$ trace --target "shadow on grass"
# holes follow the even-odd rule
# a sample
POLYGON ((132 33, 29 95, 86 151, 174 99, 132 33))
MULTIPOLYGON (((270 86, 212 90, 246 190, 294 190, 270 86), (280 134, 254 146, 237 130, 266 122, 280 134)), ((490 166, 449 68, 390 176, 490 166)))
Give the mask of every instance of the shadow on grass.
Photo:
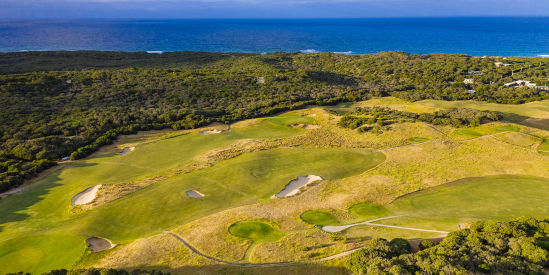
POLYGON ((522 116, 517 114, 511 113, 501 113, 502 117, 503 115, 503 120, 514 123, 526 126, 543 130, 549 130, 549 119, 533 118, 534 117, 522 116))
MULTIPOLYGON (((59 175, 64 169, 58 169, 45 177, 35 182, 28 183, 22 191, 11 195, 0 200, 0 233, 4 230, 1 225, 12 222, 22 221, 29 217, 29 215, 22 212, 45 198, 43 197, 48 194, 53 188, 62 185, 58 183, 60 179, 59 175)), ((97 164, 80 162, 69 165, 69 167, 81 167, 94 166, 97 164)))

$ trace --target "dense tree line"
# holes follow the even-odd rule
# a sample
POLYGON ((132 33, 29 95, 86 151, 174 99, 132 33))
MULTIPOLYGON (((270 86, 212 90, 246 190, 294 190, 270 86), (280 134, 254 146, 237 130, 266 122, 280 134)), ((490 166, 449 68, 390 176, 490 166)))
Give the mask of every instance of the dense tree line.
POLYGON ((503 83, 518 79, 528 79, 543 85, 549 77, 549 60, 540 58, 510 58, 511 67, 496 68, 494 63, 498 58, 478 58, 462 55, 414 55, 398 52, 390 52, 368 55, 359 55, 276 53, 263 55, 247 54, 183 52, 161 54, 98 52, 27 52, 27 53, 0 53, 0 192, 16 186, 57 160, 69 156, 73 159, 85 157, 101 146, 110 143, 120 134, 134 133, 140 130, 169 128, 180 129, 195 128, 213 122, 227 122, 268 115, 309 105, 327 105, 345 101, 359 101, 375 96, 391 95, 412 100, 428 98, 451 100, 470 99, 504 103, 521 103, 534 100, 549 99, 549 93, 527 88, 504 88, 503 83), (467 75, 470 70, 483 71, 482 75, 467 75), (465 78, 474 78, 474 84, 463 84, 465 78), (477 89, 475 94, 466 93, 468 89, 477 89))
POLYGON ((523 218, 507 222, 490 221, 486 222, 475 222, 470 228, 452 232, 439 243, 434 244, 427 241, 420 244, 421 251, 413 254, 403 240, 394 240, 390 242, 383 239, 377 239, 368 243, 367 247, 354 253, 347 262, 347 267, 356 274, 517 274, 545 274, 544 269, 549 263, 549 220, 539 220, 528 218, 523 218))
POLYGON ((396 110, 389 108, 376 106, 372 107, 356 108, 356 110, 345 114, 338 123, 338 125, 345 128, 354 129, 359 128, 360 131, 366 131, 374 129, 378 129, 383 126, 397 122, 412 121, 421 121, 436 125, 444 125, 456 127, 473 127, 478 126, 483 123, 497 121, 502 117, 498 113, 490 111, 482 111, 464 108, 458 109, 440 110, 433 113, 426 113, 420 114, 409 112, 396 110))

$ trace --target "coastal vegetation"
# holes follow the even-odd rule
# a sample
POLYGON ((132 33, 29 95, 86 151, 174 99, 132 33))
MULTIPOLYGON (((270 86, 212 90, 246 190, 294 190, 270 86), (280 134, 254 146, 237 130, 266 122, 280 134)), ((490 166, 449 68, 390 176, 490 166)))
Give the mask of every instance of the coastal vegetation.
POLYGON ((549 77, 548 59, 539 58, 509 58, 506 62, 514 65, 500 68, 493 64, 501 58, 479 58, 463 55, 413 55, 397 52, 362 55, 276 53, 264 55, 181 52, 160 54, 97 52, 30 52, 26 53, 1 53, 0 58, 0 133, 0 190, 5 191, 18 185, 63 158, 79 159, 112 142, 117 136, 147 130, 170 128, 177 129, 190 129, 216 122, 228 123, 244 119, 269 115, 283 111, 302 108, 308 105, 329 105, 344 101, 359 101, 375 96, 391 95, 413 101, 425 99, 458 100, 472 99, 480 101, 519 104, 549 98, 549 93, 526 87, 504 87, 504 83, 519 79, 527 79, 543 86, 549 77), (483 71, 480 75, 469 76, 468 71, 483 71), (464 79, 474 79, 473 83, 463 84, 464 79), (476 93, 467 93, 471 89, 475 89, 476 93))
POLYGON ((540 91, 524 87, 502 87, 509 78, 527 78, 543 84, 545 60, 525 58, 509 58, 516 68, 498 68, 492 63, 502 58, 477 58, 460 55, 411 55, 400 53, 348 56, 327 53, 313 54, 276 53, 263 55, 243 54, 179 53, 149 55, 144 53, 46 52, 3 55, 7 63, 0 64, 2 119, 1 175, 6 193, 0 193, 0 273, 24 272, 62 274, 263 274, 428 273, 475 273, 535 273, 547 266, 549 160, 547 152, 549 102, 540 91), (542 96, 523 97, 520 105, 508 104, 511 95, 517 100, 525 90, 542 96), (100 240, 109 245, 95 250, 88 241, 100 240), (408 96, 415 93, 428 93, 428 99, 417 100, 408 96), (461 87, 462 78, 475 78, 474 83, 461 87), (502 73, 503 77, 491 84, 482 82, 502 73), (290 196, 275 196, 288 187, 290 196), (118 61, 100 62, 110 56, 122 59, 118 61), (482 70, 483 74, 468 75, 469 70, 482 70), (482 93, 481 85, 489 86, 491 93, 482 93), (401 90, 403 82, 415 87, 401 90), (59 64, 47 65, 58 57, 59 64), (329 227, 346 227, 338 232, 329 227), (452 80, 438 77, 452 74, 452 80), (510 93, 502 96, 497 89, 510 93))

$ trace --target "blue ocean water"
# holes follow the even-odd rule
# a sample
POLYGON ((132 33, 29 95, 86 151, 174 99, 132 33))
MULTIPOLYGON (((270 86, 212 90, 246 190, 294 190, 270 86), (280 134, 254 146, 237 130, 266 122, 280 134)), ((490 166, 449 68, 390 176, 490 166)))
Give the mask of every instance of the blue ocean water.
POLYGON ((461 53, 478 56, 488 55, 507 56, 532 56, 549 55, 549 18, 504 17, 506 18, 417 18, 383 19, 264 19, 136 20, 65 20, 0 21, 0 51, 6 52, 36 50, 101 50, 124 51, 176 51, 253 52, 259 53, 281 51, 291 52, 302 51, 309 52, 318 51, 341 52, 358 54, 392 50, 404 51, 410 53, 461 53))

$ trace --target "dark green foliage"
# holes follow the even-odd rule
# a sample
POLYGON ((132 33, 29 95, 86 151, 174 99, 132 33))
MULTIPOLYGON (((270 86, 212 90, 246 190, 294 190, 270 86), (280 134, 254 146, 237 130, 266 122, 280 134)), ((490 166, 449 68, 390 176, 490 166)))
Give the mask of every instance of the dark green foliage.
MULTIPOLYGON (((478 58, 462 55, 412 55, 400 52, 387 52, 369 55, 357 55, 277 53, 264 55, 223 53, 185 52, 159 54, 84 51, 80 52, 46 52, 0 53, 0 170, 0 191, 15 186, 40 170, 33 162, 42 159, 53 161, 69 156, 73 159, 85 157, 101 146, 112 142, 117 135, 144 130, 169 128, 178 129, 194 128, 218 121, 225 123, 238 120, 269 115, 310 105, 325 105, 364 100, 374 96, 393 96, 414 100, 427 98, 449 100, 470 99, 503 103, 520 103, 549 98, 549 93, 527 88, 504 88, 503 83, 518 79, 527 79, 546 86, 549 75, 549 60, 540 58, 510 58, 506 61, 517 65, 512 67, 495 68, 493 58, 478 58), (466 87, 460 84, 467 77, 466 72, 473 69, 485 72, 482 76, 474 76, 475 83, 466 87), (476 94, 467 94, 466 89, 476 89, 476 94), (521 67, 529 68, 520 72, 516 69, 521 67)), ((484 118, 457 112, 422 118, 431 122, 445 124, 481 123, 484 118)), ((373 120, 342 122, 352 129, 365 124, 373 124, 360 130, 379 132, 394 119, 377 118, 373 120)))
POLYGON ((443 110, 432 113, 419 114, 395 110, 385 107, 366 107, 364 108, 357 108, 355 111, 345 114, 337 124, 342 127, 353 129, 359 128, 359 132, 370 131, 376 131, 381 127, 397 122, 410 121, 421 121, 437 125, 447 125, 455 127, 463 127, 467 126, 474 127, 486 122, 497 121, 502 117, 495 112, 487 111, 480 111, 472 109, 459 109, 443 110), (366 124, 370 126, 360 127, 366 124))
POLYGON ((373 240, 367 247, 354 253, 347 262, 348 268, 355 273, 364 274, 479 274, 487 273, 498 274, 544 274, 544 268, 549 264, 549 253, 542 244, 549 234, 549 220, 538 220, 527 218, 523 218, 508 222, 498 222, 494 221, 474 223, 470 228, 451 233, 436 245, 424 243, 422 250, 415 254, 409 254, 395 248, 394 241, 388 242, 382 239, 373 240))

